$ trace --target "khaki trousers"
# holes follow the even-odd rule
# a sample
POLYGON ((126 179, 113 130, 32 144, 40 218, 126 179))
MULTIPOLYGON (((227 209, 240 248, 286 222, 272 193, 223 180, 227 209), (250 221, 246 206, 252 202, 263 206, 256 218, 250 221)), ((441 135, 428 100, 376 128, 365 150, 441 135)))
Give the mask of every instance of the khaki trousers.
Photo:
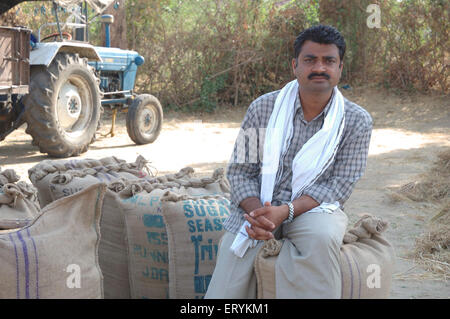
MULTIPOLYGON (((285 298, 336 299, 341 297, 340 249, 348 221, 346 214, 340 208, 333 213, 321 212, 306 212, 295 218, 292 223, 282 225, 273 233, 277 239, 285 239, 277 260, 275 272, 276 284, 276 298, 285 298)), ((257 253, 263 244, 263 241, 259 241, 256 247, 247 250, 243 258, 239 258, 229 249, 236 235, 226 231, 221 241, 218 253, 216 266, 210 283, 205 298, 224 299, 230 298, 235 299, 255 299, 257 283, 254 271, 254 261, 257 253)))

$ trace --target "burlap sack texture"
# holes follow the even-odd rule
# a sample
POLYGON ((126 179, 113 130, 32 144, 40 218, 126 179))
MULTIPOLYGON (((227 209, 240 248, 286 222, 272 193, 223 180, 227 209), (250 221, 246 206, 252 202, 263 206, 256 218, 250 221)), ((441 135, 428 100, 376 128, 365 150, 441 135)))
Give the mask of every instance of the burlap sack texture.
POLYGON ((138 156, 134 163, 127 163, 126 161, 113 156, 114 157, 107 157, 97 160, 93 159, 71 160, 45 160, 31 168, 28 172, 30 181, 38 190, 40 206, 43 207, 57 199, 74 194, 88 186, 98 183, 109 183, 122 178, 129 179, 143 179, 151 177, 148 173, 147 161, 142 156, 138 156))
MULTIPOLYGON (((29 177, 39 190, 39 195, 41 206, 46 206, 51 202, 78 192, 100 182, 107 183, 123 179, 128 180, 145 179, 151 176, 144 171, 149 171, 146 165, 149 162, 139 155, 134 163, 129 163, 116 157, 106 157, 99 160, 88 159, 76 160, 49 160, 43 161, 29 170, 29 177)), ((116 193, 107 189, 103 205, 100 225, 102 234, 99 249, 100 264, 104 277, 104 284, 105 298, 130 299, 130 291, 128 277, 128 263, 127 256, 123 253, 125 237, 123 216, 116 201, 116 193)))
MULTIPOLYGON (((147 161, 139 155, 135 163, 128 163, 115 157, 104 158, 98 161, 88 160, 82 160, 77 163, 79 170, 73 169, 55 172, 49 169, 41 169, 41 172, 51 172, 51 178, 45 177, 40 181, 41 188, 48 190, 48 197, 53 200, 63 197, 99 182, 99 178, 103 181, 108 180, 108 187, 103 204, 100 226, 102 235, 99 247, 99 261, 104 277, 104 299, 127 299, 131 298, 128 263, 128 246, 126 240, 124 214, 117 197, 118 192, 125 189, 128 184, 131 188, 134 182, 139 185, 139 181, 147 183, 158 183, 162 181, 181 180, 193 174, 193 168, 184 168, 177 173, 158 177, 151 177, 142 171, 147 161), (46 188, 44 183, 50 183, 46 188), (93 166, 102 164, 106 166, 93 166)), ((53 168, 62 163, 67 167, 67 162, 55 163, 53 160, 53 168)), ((70 167, 76 166, 71 162, 70 167)))
MULTIPOLYGON (((100 226, 102 235, 99 247, 99 261, 104 277, 104 293, 105 299, 129 299, 131 296, 128 254, 128 245, 126 237, 125 220, 125 215, 118 194, 122 192, 125 194, 133 193, 136 188, 135 184, 139 185, 139 181, 129 181, 122 179, 108 184, 108 187, 102 209, 102 216, 100 226)), ((157 179, 152 179, 152 181, 167 180, 176 180, 186 178, 194 171, 190 168, 186 168, 175 174, 170 174, 166 176, 162 176, 157 179)))
POLYGON ((128 247, 130 282, 132 298, 169 298, 169 273, 168 240, 165 223, 163 218, 160 199, 165 192, 169 190, 178 194, 185 194, 196 197, 208 195, 229 193, 229 185, 224 176, 224 170, 221 168, 214 171, 211 177, 174 179, 167 175, 152 183, 144 181, 129 182, 123 190, 118 193, 121 208, 125 216, 128 247))
POLYGON ((167 236, 169 252, 169 298, 174 299, 198 299, 203 298, 206 292, 214 270, 220 240, 225 231, 222 224, 230 213, 230 202, 227 193, 220 196, 207 196, 197 197, 178 194, 167 190, 161 198, 162 206, 162 215, 167 228, 167 236))
POLYGON ((0 229, 20 228, 26 225, 39 215, 39 205, 37 197, 37 190, 31 185, 19 180, 21 179, 14 170, 9 169, 2 171, 0 167, 0 229))
MULTIPOLYGON (((395 255, 394 248, 381 234, 387 227, 387 222, 377 217, 369 215, 364 215, 351 229, 346 232, 341 249, 341 260, 340 260, 342 283, 342 288, 341 299, 380 299, 389 297, 392 278, 395 262, 395 255)), ((254 264, 257 281, 257 299, 272 299, 276 298, 275 278, 275 266, 277 258, 283 244, 283 240, 272 239, 265 242, 258 253, 254 264)))
MULTIPOLYGON (((126 240, 124 214, 116 193, 125 189, 128 184, 133 189, 133 184, 148 183, 156 183, 182 180, 191 176, 193 169, 189 167, 182 169, 178 173, 155 177, 143 174, 142 169, 146 163, 142 156, 137 158, 136 163, 127 163, 123 161, 120 165, 112 164, 103 167, 99 166, 77 170, 69 170, 58 173, 53 173, 50 180, 49 192, 49 196, 52 200, 60 198, 78 190, 83 189, 94 183, 98 183, 99 175, 109 176, 109 182, 102 209, 102 215, 100 224, 102 236, 99 247, 99 260, 104 278, 104 293, 105 299, 127 299, 131 298, 128 263, 128 246, 126 240)), ((79 162, 80 167, 99 164, 89 160, 85 160, 84 164, 79 162)), ((110 159, 121 162, 115 157, 110 159)), ((101 162, 108 162, 102 158, 101 162)))
POLYGON ((99 266, 97 253, 100 237, 99 223, 103 198, 105 191, 105 185, 97 184, 90 187, 83 191, 69 197, 61 199, 50 204, 43 209, 40 215, 24 228, 0 231, 0 268, 1 272, 0 289, 0 298, 35 299, 55 298, 62 299, 73 298, 80 299, 103 298, 103 291, 102 274, 99 266))

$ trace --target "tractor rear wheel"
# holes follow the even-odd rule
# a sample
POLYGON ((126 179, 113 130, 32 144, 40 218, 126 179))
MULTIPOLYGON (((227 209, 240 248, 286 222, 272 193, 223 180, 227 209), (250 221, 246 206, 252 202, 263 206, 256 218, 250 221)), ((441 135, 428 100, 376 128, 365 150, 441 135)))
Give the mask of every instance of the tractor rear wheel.
POLYGON ((27 124, 26 132, 32 136, 34 145, 38 146, 40 151, 54 157, 65 157, 76 156, 87 151, 90 143, 94 141, 97 127, 99 121, 101 104, 98 82, 93 70, 87 63, 87 59, 81 58, 76 54, 70 54, 58 53, 49 67, 41 66, 33 66, 31 70, 30 93, 24 98, 25 112, 25 120, 27 124))
POLYGON ((163 112, 162 107, 159 101, 155 96, 148 94, 143 94, 136 97, 128 108, 126 123, 127 131, 130 138, 137 144, 146 144, 154 142, 159 135, 162 127, 163 117, 163 112))

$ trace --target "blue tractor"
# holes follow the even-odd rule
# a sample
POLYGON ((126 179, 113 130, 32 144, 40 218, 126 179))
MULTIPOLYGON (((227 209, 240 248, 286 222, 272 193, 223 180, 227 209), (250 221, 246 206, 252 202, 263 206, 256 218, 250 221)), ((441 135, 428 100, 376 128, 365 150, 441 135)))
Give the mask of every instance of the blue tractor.
MULTIPOLYGON (((136 144, 145 144, 154 142, 162 129, 163 111, 160 103, 155 96, 148 94, 137 95, 133 91, 138 67, 144 63, 144 58, 134 51, 110 48, 109 27, 113 20, 113 16, 109 15, 100 16, 105 25, 106 47, 96 47, 86 42, 87 36, 87 9, 88 3, 99 15, 114 1, 110 0, 61 0, 53 2, 56 23, 47 23, 39 28, 37 35, 32 34, 21 28, 3 28, 5 32, 20 34, 22 47, 24 34, 28 34, 31 46, 28 60, 26 47, 18 57, 12 57, 7 61, 11 64, 8 70, 29 68, 29 72, 19 72, 22 78, 18 80, 19 86, 15 83, 0 87, 0 133, 0 140, 23 123, 27 123, 26 132, 32 136, 34 145, 38 146, 40 151, 54 157, 65 157, 76 156, 86 151, 95 139, 103 107, 110 107, 112 111, 112 123, 111 130, 107 135, 113 136, 117 110, 127 111, 126 125, 129 136, 136 144), (78 9, 81 14, 76 16, 80 21, 59 23, 57 5, 78 9), (41 38, 41 32, 50 26, 56 26, 58 31, 41 38), (63 28, 73 28, 72 33, 63 30, 63 28)), ((0 14, 15 5, 24 0, 8 0, 0 6, 0 14)))

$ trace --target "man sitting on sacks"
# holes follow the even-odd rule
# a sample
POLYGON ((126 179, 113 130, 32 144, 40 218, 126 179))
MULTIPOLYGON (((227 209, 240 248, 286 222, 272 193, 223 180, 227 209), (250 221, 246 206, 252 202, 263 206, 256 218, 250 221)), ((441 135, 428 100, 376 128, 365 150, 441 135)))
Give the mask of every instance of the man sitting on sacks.
POLYGON ((264 240, 275 238, 285 240, 276 265, 276 298, 341 298, 340 250, 348 219, 342 208, 365 169, 372 128, 372 117, 361 107, 343 97, 337 87, 343 68, 345 41, 337 29, 331 26, 317 25, 301 32, 294 43, 294 57, 291 65, 296 79, 284 86, 281 90, 265 94, 257 99, 250 105, 242 124, 227 171, 227 176, 231 185, 231 215, 224 223, 225 233, 219 247, 216 266, 205 298, 256 298, 256 277, 253 269, 254 259, 264 240))

